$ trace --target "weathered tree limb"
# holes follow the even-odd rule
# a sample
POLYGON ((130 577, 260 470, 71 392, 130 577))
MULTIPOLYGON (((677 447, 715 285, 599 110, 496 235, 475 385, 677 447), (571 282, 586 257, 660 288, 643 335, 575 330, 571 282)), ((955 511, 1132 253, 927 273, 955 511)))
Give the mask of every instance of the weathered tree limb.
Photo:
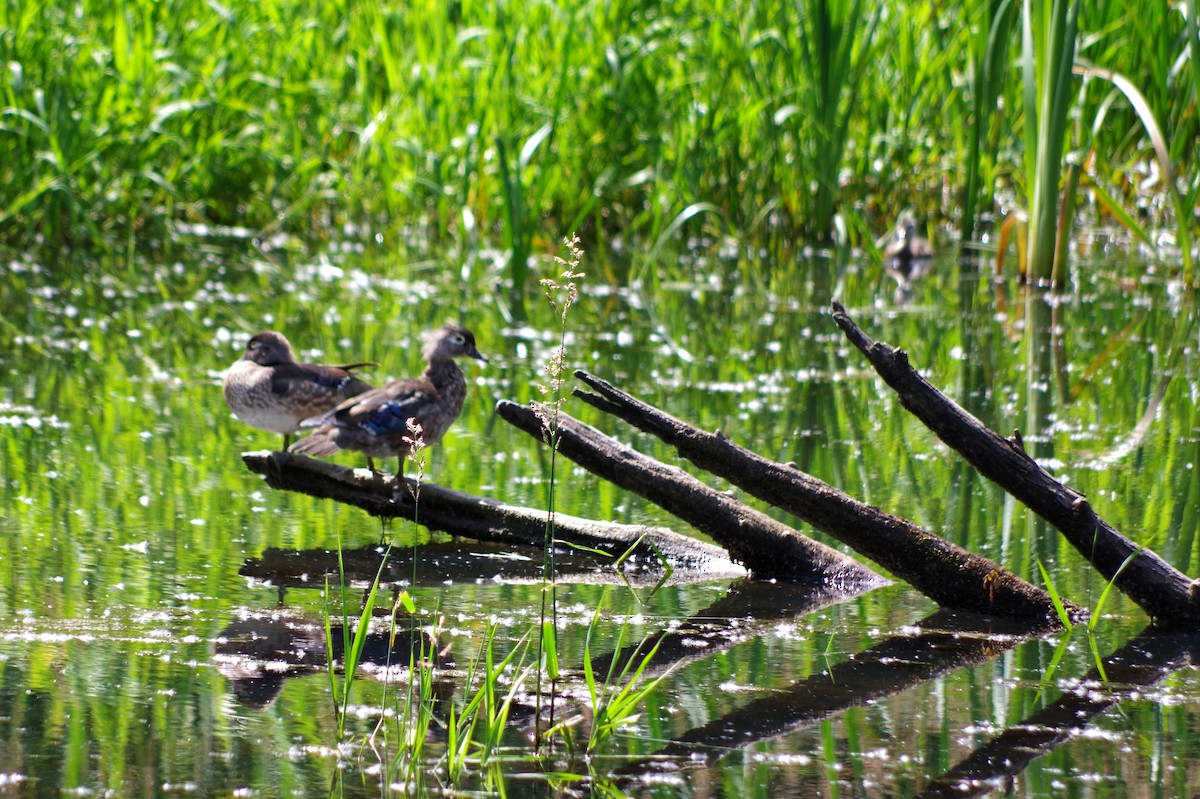
MULTIPOLYGON (((419 516, 410 490, 416 485, 409 477, 399 481, 389 475, 382 476, 283 452, 243 452, 242 459, 250 470, 264 476, 269 486, 354 505, 376 516, 416 519, 427 528, 485 541, 540 548, 545 538, 546 511, 510 505, 426 483, 420 486, 419 516)), ((634 547, 631 566, 651 567, 658 562, 658 552, 674 565, 693 570, 709 570, 715 575, 729 575, 741 572, 720 548, 663 528, 608 523, 555 514, 555 536, 556 542, 599 550, 611 557, 597 556, 605 564, 634 547)))
MULTIPOLYGON (((641 454, 560 411, 558 418, 558 452, 583 467, 625 489, 645 497, 705 533, 724 546, 734 560, 748 568, 756 577, 852 584, 882 582, 871 570, 829 547, 805 537, 793 529, 709 487, 680 470, 641 454)), ((547 434, 541 418, 529 407, 501 400, 495 410, 500 417, 542 441, 547 434)))
MULTIPOLYGON (((990 560, 974 554, 905 520, 859 501, 796 468, 766 459, 728 441, 721 435, 704 432, 641 401, 586 372, 578 371, 575 375, 599 395, 576 389, 575 395, 594 406, 616 416, 674 446, 681 456, 759 498, 790 512, 848 545, 899 577, 943 607, 979 613, 1041 619, 1056 618, 1052 600, 1044 590, 1032 586, 990 560)), ((1082 616, 1082 609, 1069 604, 1070 612, 1082 616)))
POLYGON ((866 356, 879 375, 896 392, 903 405, 949 446, 956 450, 979 471, 1055 527, 1106 579, 1111 581, 1161 625, 1195 628, 1200 621, 1197 584, 1153 552, 1128 540, 1095 513, 1084 495, 1059 483, 1026 453, 1019 441, 1001 437, 938 390, 911 368, 905 351, 870 339, 855 325, 841 305, 833 303, 833 318, 849 340, 866 356))

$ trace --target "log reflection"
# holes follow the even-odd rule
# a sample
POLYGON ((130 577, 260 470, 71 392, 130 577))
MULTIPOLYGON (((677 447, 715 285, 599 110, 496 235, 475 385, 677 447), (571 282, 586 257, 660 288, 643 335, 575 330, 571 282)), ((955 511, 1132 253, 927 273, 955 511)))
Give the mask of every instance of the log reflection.
POLYGON ((1174 672, 1191 665, 1200 640, 1197 634, 1171 634, 1150 628, 1131 640, 1103 661, 1103 674, 1095 668, 1069 688, 1059 700, 1009 728, 930 784, 918 796, 922 799, 978 796, 1002 787, 1006 780, 1022 773, 1033 760, 1050 752, 1080 735, 1087 725, 1103 713, 1140 690, 1159 682, 1174 672))
POLYGON ((693 767, 713 765, 731 750, 802 729, 850 707, 859 706, 908 689, 952 671, 988 661, 1038 633, 1051 629, 1049 625, 1033 629, 1007 618, 940 611, 915 624, 915 634, 895 636, 827 670, 743 706, 726 715, 684 733, 646 759, 622 767, 621 773, 635 782, 642 775, 660 774, 693 767))

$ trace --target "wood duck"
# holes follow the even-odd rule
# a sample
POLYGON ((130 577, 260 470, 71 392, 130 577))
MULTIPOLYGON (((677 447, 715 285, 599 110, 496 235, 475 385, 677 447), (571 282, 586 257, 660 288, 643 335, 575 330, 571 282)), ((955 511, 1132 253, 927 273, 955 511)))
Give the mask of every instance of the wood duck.
POLYGON ((487 359, 478 352, 473 334, 463 327, 446 323, 442 328, 426 333, 422 353, 428 364, 422 375, 416 378, 397 380, 347 400, 325 414, 305 421, 301 426, 317 428, 312 435, 293 444, 289 452, 325 457, 344 449, 365 453, 369 469, 375 471, 372 458, 396 456, 399 460, 397 475, 402 477, 405 459, 412 452, 414 440, 418 438, 424 447, 435 444, 461 412, 466 391, 466 378, 454 358, 466 356, 486 363, 487 359))
POLYGON ((283 435, 285 451, 289 446, 291 434, 298 432, 301 420, 325 413, 346 399, 370 390, 372 385, 351 374, 350 369, 376 365, 368 362, 334 366, 298 363, 287 339, 279 332, 267 331, 253 336, 247 344, 244 355, 230 367, 223 377, 224 398, 235 416, 252 427, 283 435))
POLYGON ((893 239, 885 248, 883 254, 889 268, 894 269, 904 275, 911 273, 917 263, 929 261, 935 253, 930 242, 919 235, 915 218, 910 212, 904 211, 898 219, 893 239))

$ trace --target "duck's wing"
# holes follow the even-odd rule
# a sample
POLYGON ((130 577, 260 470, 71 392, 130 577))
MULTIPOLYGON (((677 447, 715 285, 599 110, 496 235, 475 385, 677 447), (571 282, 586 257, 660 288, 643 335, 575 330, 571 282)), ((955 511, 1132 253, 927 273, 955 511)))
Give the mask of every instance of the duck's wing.
POLYGON ((290 363, 272 367, 271 386, 273 394, 280 395, 296 393, 310 394, 315 397, 325 395, 332 401, 335 396, 348 397, 370 390, 371 386, 344 369, 337 367, 308 364, 290 363))
POLYGON ((340 426, 354 427, 378 436, 409 435, 408 420, 419 417, 435 406, 439 393, 428 379, 419 378, 393 382, 342 403, 327 415, 329 421, 340 426))

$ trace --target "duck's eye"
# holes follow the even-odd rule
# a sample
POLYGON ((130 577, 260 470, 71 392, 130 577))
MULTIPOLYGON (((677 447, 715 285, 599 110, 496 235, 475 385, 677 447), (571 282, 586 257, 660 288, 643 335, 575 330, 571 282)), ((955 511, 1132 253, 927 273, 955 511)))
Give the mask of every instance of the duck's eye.
POLYGON ((451 339, 452 342, 456 344, 460 344, 460 345, 465 343, 465 338, 460 334, 455 334, 451 339))

